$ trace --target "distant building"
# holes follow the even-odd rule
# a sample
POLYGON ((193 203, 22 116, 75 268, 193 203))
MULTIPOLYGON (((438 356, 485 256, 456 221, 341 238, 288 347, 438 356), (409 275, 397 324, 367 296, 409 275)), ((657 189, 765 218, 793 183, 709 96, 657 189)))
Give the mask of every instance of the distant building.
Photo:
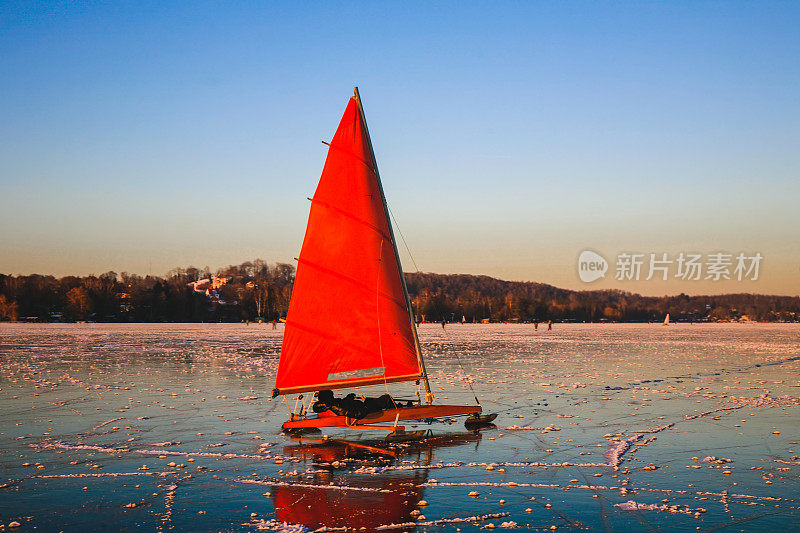
POLYGON ((229 277, 215 277, 210 279, 208 278, 201 279, 187 284, 189 286, 196 292, 204 293, 208 294, 208 290, 216 290, 228 283, 232 279, 229 277))
POLYGON ((211 280, 207 278, 201 279, 194 282, 187 283, 187 285, 192 288, 195 292, 206 293, 207 290, 211 288, 211 280))
POLYGON ((212 278, 212 289, 219 289, 230 281, 231 277, 216 277, 212 278))
POLYGON ((119 309, 121 313, 128 313, 132 312, 133 308, 131 297, 130 293, 121 292, 116 294, 118 301, 119 309))

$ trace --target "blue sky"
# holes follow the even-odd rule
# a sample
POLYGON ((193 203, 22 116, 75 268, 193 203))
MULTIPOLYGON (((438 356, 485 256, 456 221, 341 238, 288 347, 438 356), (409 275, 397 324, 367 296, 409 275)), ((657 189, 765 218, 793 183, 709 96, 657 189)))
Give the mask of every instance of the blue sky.
MULTIPOLYGON (((618 2, 284 3, 123 2, 88 4, 23 2, 0 6, 0 273, 84 274, 109 270, 161 274, 175 266, 221 266, 255 258, 289 262, 299 251, 311 196, 325 159, 323 141, 331 138, 354 84, 360 88, 387 197, 419 268, 424 271, 487 274, 507 279, 540 281, 570 288, 619 288, 649 294, 743 292, 800 294, 800 232, 796 214, 800 190, 800 4, 788 2, 618 2), (587 247, 613 260, 619 252, 759 252, 765 257, 758 282, 615 281, 612 276, 587 286, 577 278, 576 256, 587 247)), ((406 271, 414 267, 404 252, 406 271)))

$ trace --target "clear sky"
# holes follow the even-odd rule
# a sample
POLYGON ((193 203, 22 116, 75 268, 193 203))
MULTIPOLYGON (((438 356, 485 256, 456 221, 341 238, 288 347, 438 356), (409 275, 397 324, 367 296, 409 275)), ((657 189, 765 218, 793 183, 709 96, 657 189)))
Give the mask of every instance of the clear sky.
MULTIPOLYGON (((507 279, 539 281, 569 288, 618 288, 648 294, 746 292, 800 295, 800 2, 217 2, 128 2, 96 3, 4 2, 0 7, 0 273, 98 274, 108 270, 161 274, 176 266, 218 267, 256 258, 288 262, 299 253, 311 196, 324 163, 325 149, 355 85, 359 85, 388 201, 421 271, 485 274, 507 279), (620 252, 763 254, 758 281, 682 281, 615 281, 614 262, 620 252), (587 285, 578 279, 577 257, 585 248, 601 253, 611 264, 605 279, 587 285)), ((415 266, 403 252, 405 270, 415 266)))

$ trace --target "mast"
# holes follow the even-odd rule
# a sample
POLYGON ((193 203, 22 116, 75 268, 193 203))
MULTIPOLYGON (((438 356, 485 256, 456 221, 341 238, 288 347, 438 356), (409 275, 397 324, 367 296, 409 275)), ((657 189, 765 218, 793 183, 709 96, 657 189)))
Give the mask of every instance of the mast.
POLYGON ((393 230, 389 211, 382 185, 375 156, 364 112, 359 93, 358 88, 354 87, 354 96, 367 139, 371 158, 372 167, 374 171, 380 193, 381 199, 385 213, 393 250, 403 290, 414 340, 416 354, 422 374, 423 383, 425 390, 425 403, 428 404, 432 403, 434 397, 431 391, 428 377, 421 351, 416 324, 406 283, 393 230))

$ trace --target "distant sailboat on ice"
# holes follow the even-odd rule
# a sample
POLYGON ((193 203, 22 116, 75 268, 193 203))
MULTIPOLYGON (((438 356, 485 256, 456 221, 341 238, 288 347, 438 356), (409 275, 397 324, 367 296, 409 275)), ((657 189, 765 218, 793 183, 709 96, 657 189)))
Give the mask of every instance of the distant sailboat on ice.
POLYGON ((670 325, 670 317, 669 313, 667 313, 663 323, 664 326, 666 326, 670 325))

